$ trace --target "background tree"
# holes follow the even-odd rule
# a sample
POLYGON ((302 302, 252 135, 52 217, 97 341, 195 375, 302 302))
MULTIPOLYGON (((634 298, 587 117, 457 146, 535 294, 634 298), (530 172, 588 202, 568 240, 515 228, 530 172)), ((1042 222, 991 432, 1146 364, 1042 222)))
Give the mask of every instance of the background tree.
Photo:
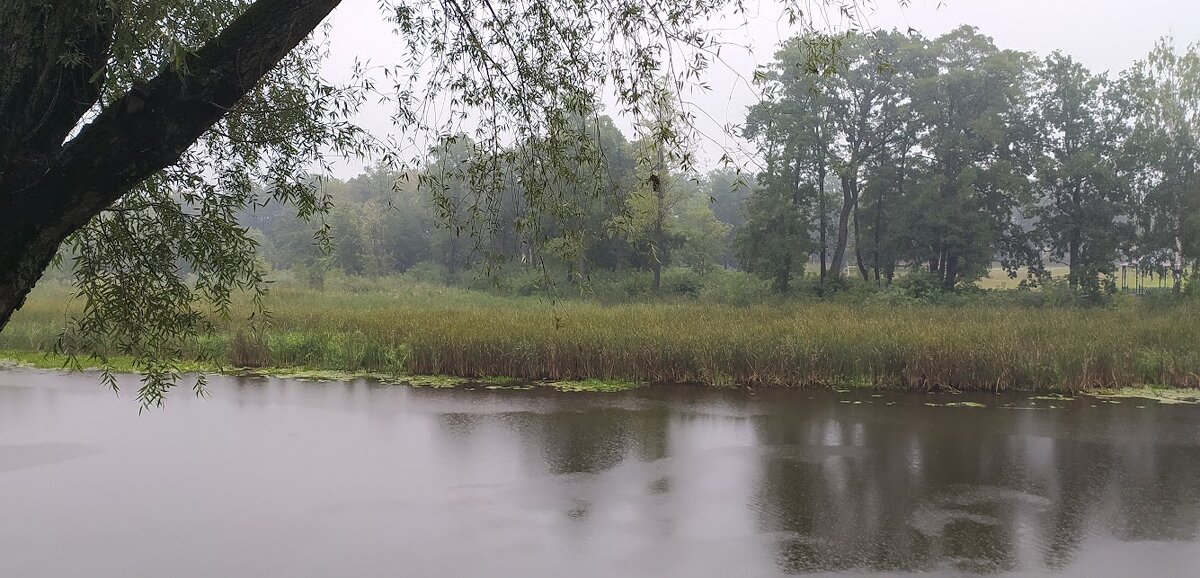
POLYGON ((1103 277, 1112 280, 1118 258, 1130 239, 1130 223, 1124 219, 1130 209, 1127 184, 1119 179, 1118 156, 1123 139, 1123 122, 1106 78, 1091 73, 1078 62, 1058 51, 1046 57, 1037 72, 1032 102, 1038 133, 1038 155, 1035 162, 1037 194, 1036 201, 1028 213, 1037 219, 1037 232, 1048 242, 1053 257, 1066 260, 1069 267, 1068 284, 1073 289, 1082 288, 1092 294, 1100 292, 1103 277))
POLYGON ((904 36, 894 32, 852 36, 845 44, 841 57, 846 63, 825 81, 832 130, 834 131, 832 167, 840 182, 843 199, 836 226, 837 241, 833 250, 831 269, 835 275, 840 275, 845 265, 845 255, 852 232, 855 236, 854 241, 856 264, 862 278, 867 281, 868 274, 862 259, 859 214, 859 202, 867 171, 895 136, 896 131, 892 124, 898 117, 890 112, 896 109, 904 96, 897 81, 895 65, 899 51, 906 41, 904 36))
POLYGON ((1185 263, 1199 257, 1200 224, 1195 216, 1200 208, 1200 165, 1200 54, 1195 44, 1182 54, 1177 53, 1171 41, 1165 40, 1159 42, 1147 58, 1137 63, 1123 78, 1130 104, 1131 131, 1128 148, 1139 209, 1135 214, 1138 227, 1138 247, 1145 265, 1153 267, 1165 266, 1171 271, 1175 292, 1181 290, 1185 263))
POLYGON ((888 68, 887 89, 891 95, 882 99, 873 128, 879 133, 873 140, 879 142, 875 152, 865 169, 865 182, 860 201, 861 218, 856 220, 856 254, 861 273, 870 268, 877 285, 890 283, 901 260, 910 258, 913 234, 910 194, 920 186, 913 186, 928 170, 917 141, 922 127, 916 119, 912 97, 912 84, 918 71, 924 70, 919 60, 928 56, 927 41, 915 34, 904 36, 894 32, 878 38, 878 42, 886 47, 877 53, 887 59, 876 65, 888 68))
POLYGON ((767 185, 755 189, 745 205, 746 222, 737 232, 735 238, 736 253, 744 269, 771 281, 774 290, 781 293, 789 291, 792 279, 803 274, 806 257, 813 245, 808 230, 809 219, 802 206, 796 205, 793 191, 781 187, 767 185))
POLYGON ((916 206, 910 226, 923 232, 921 258, 946 289, 951 289, 962 279, 972 280, 985 275, 990 264, 998 257, 1010 272, 1023 265, 1040 267, 1040 257, 1030 246, 1028 237, 1014 219, 1014 211, 1028 198, 1029 124, 1023 117, 1028 90, 1029 59, 1023 53, 997 49, 992 40, 970 27, 961 27, 932 41, 912 85, 913 109, 921 125, 919 144, 930 160, 931 176, 914 196, 916 206))
POLYGON ((744 224, 746 219, 743 208, 751 192, 751 178, 735 169, 724 168, 711 171, 704 178, 711 204, 712 213, 716 219, 727 226, 727 233, 721 244, 722 248, 718 260, 720 265, 727 269, 737 268, 737 260, 733 247, 736 233, 744 224))
POLYGON ((743 132, 745 137, 757 143, 765 158, 765 168, 757 177, 757 185, 746 204, 746 223, 734 242, 743 267, 772 280, 777 291, 787 291, 792 276, 801 274, 809 251, 812 226, 816 225, 820 258, 820 275, 823 282, 827 273, 829 198, 827 189, 832 172, 831 165, 834 138, 828 97, 822 88, 822 79, 804 66, 802 43, 798 39, 787 44, 776 56, 777 62, 771 67, 758 73, 757 77, 765 86, 767 98, 750 109, 743 132))

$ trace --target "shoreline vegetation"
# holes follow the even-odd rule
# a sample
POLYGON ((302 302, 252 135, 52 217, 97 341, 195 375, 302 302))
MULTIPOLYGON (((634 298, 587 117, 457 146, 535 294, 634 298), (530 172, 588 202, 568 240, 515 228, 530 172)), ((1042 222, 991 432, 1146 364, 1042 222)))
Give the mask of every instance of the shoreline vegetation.
MULTIPOLYGON (((531 381, 502 377, 487 377, 477 378, 321 370, 297 368, 239 368, 201 362, 186 362, 179 367, 182 373, 204 373, 235 377, 271 377, 313 382, 347 382, 364 379, 383 385, 397 385, 424 388, 452 388, 498 390, 528 390, 544 388, 565 392, 613 393, 654 385, 646 382, 592 379, 575 381, 531 381)), ((1145 385, 1116 389, 1091 389, 1065 393, 1012 390, 972 393, 1025 393, 1030 395, 1020 407, 1012 402, 992 406, 974 401, 925 402, 928 407, 1025 409, 1064 409, 1064 403, 1082 399, 1090 400, 1092 408, 1100 404, 1136 403, 1138 408, 1144 408, 1143 402, 1153 401, 1160 405, 1200 405, 1200 389, 1145 385), (1048 402, 1039 408, 1038 402, 1048 402)), ((68 369, 68 358, 62 354, 0 350, 0 370, 16 367, 60 371, 99 370, 98 364, 84 360, 74 369, 68 369)), ((128 358, 109 359, 116 371, 136 376, 137 372, 128 358)), ((826 386, 832 392, 844 395, 855 391, 835 386, 826 386)), ((873 404, 874 400, 857 400, 843 399, 840 403, 873 404)), ((964 393, 960 391, 939 391, 911 390, 915 393, 964 393)), ((884 405, 896 405, 893 401, 884 405)), ((893 389, 902 392, 910 390, 893 389)))
MULTIPOLYGON (((403 385, 434 388, 478 387, 485 389, 500 389, 521 390, 542 387, 568 392, 618 392, 651 385, 645 382, 594 379, 578 380, 524 380, 507 377, 461 377, 442 375, 416 375, 404 373, 386 373, 375 371, 352 371, 295 367, 236 367, 216 362, 196 361, 184 361, 178 367, 180 374, 210 374, 234 377, 273 377, 318 382, 346 382, 365 379, 384 385, 403 385)), ((28 368, 70 372, 102 370, 102 364, 97 358, 78 357, 74 366, 68 356, 52 352, 37 352, 0 349, 0 368, 28 368)), ((108 359, 111 369, 118 374, 135 375, 140 373, 128 356, 108 359)))
MULTIPOLYGON (((243 322, 251 310, 248 303, 235 303, 230 319, 215 319, 213 330, 190 341, 178 362, 180 371, 275 374, 328 379, 367 377, 384 381, 426 380, 425 385, 454 385, 464 380, 497 387, 541 383, 565 389, 612 391, 647 383, 679 383, 718 386, 859 387, 939 391, 1007 391, 1068 392, 1146 387, 1200 388, 1200 308, 1189 300, 1153 304, 1139 299, 1103 307, 1021 306, 1010 291, 981 292, 976 300, 951 304, 896 304, 892 295, 864 292, 857 299, 819 300, 764 299, 750 306, 695 298, 676 298, 606 305, 594 299, 549 299, 508 295, 397 278, 376 279, 341 277, 319 289, 288 280, 277 284, 268 297, 269 327, 254 331, 243 322)), ((65 358, 52 353, 62 326, 77 307, 67 287, 51 283, 39 288, 0 336, 0 357, 42 367, 64 367, 65 358)), ((116 355, 109 361, 115 371, 126 369, 116 355)))

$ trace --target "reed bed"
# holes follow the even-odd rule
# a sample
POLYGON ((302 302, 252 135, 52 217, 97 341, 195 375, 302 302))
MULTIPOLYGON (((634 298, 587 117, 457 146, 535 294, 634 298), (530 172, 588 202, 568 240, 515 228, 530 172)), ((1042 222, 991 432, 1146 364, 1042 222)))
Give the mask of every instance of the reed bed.
MULTIPOLYGON (((1161 307, 1128 306, 1111 309, 1035 309, 1015 307, 860 306, 831 303, 779 303, 740 307, 690 302, 646 303, 608 306, 582 301, 551 303, 531 298, 505 298, 431 285, 376 286, 357 293, 280 286, 271 296, 272 325, 265 333, 253 334, 236 321, 219 321, 215 333, 196 339, 188 355, 233 366, 293 368, 471 377, 507 377, 531 380, 623 380, 717 385, 848 386, 975 390, 1072 390, 1150 385, 1200 388, 1200 307, 1184 304, 1161 307)), ((39 291, 0 336, 0 350, 48 351, 69 306, 65 292, 39 291)))

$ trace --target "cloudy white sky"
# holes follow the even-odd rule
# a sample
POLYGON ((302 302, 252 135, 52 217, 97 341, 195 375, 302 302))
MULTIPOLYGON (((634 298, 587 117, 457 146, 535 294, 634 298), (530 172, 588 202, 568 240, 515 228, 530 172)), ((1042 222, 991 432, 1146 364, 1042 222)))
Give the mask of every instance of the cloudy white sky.
MULTIPOLYGON (((876 6, 867 16, 868 25, 877 28, 912 28, 932 37, 968 23, 994 38, 998 46, 1044 54, 1056 49, 1066 51, 1094 70, 1120 71, 1145 55, 1160 37, 1172 35, 1180 46, 1200 41, 1200 0, 911 0, 905 8, 896 0, 875 0, 876 6)), ((723 37, 732 45, 722 48, 723 63, 714 63, 707 78, 712 91, 687 96, 700 113, 697 127, 705 137, 700 154, 706 163, 714 164, 723 151, 739 151, 740 141, 726 133, 726 126, 739 124, 756 97, 745 81, 757 65, 769 63, 778 44, 796 32, 779 21, 780 7, 771 0, 748 3, 757 7, 748 22, 715 23, 722 28, 734 28, 723 37)), ((395 62, 399 44, 382 18, 376 0, 345 0, 332 16, 331 55, 326 65, 326 75, 332 79, 346 78, 356 58, 382 63, 395 62)), ((381 135, 396 132, 385 107, 367 106, 359 122, 381 135)), ((339 164, 339 176, 350 176, 360 168, 357 163, 339 164)), ((630 123, 617 119, 626 128, 630 123)))

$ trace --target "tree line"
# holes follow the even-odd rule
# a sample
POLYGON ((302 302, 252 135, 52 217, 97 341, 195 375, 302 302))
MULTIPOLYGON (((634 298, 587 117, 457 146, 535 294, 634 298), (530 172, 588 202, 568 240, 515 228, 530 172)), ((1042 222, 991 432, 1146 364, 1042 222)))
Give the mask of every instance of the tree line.
POLYGON ((998 48, 990 38, 966 25, 936 38, 893 31, 833 38, 796 37, 780 48, 773 63, 754 73, 765 98, 748 110, 743 134, 758 150, 757 171, 722 169, 699 175, 686 149, 662 144, 679 141, 671 110, 661 111, 637 127, 638 138, 630 139, 604 114, 573 119, 579 150, 563 151, 571 174, 538 178, 536 191, 521 177, 530 169, 464 135, 448 137, 431 150, 422 170, 399 174, 380 165, 348 180, 327 179, 322 188, 332 204, 325 225, 334 242, 327 256, 312 244, 312 228, 276 205, 244 213, 241 223, 252 228, 269 261, 277 267, 334 267, 356 274, 388 274, 430 261, 452 274, 504 264, 540 268, 578 280, 600 271, 653 271, 652 290, 658 290, 663 267, 742 269, 762 277, 783 293, 806 273, 835 288, 846 275, 887 286, 902 271, 923 271, 946 290, 979 280, 996 264, 1032 283, 1045 280, 1049 263, 1067 264, 1069 287, 1091 293, 1110 291, 1121 263, 1170 277, 1177 290, 1200 257, 1200 58, 1195 45, 1180 53, 1165 39, 1145 58, 1119 74, 1097 73, 1060 51, 1044 56, 998 48), (836 45, 836 59, 819 60, 806 53, 826 43, 836 45), (529 210, 530 199, 540 199, 538 211, 529 210))
POLYGON ((981 278, 997 262, 1014 275, 1021 269, 1036 282, 1051 261, 1067 264, 1070 287, 1094 292, 1110 289, 1118 263, 1169 273, 1177 290, 1200 256, 1199 123, 1200 56, 1195 45, 1180 54, 1169 41, 1160 41, 1146 58, 1117 75, 1092 71, 1060 51, 1043 57, 1001 48, 974 28, 964 26, 936 38, 893 32, 846 37, 839 50, 842 60, 836 70, 814 70, 799 64, 812 43, 798 38, 786 44, 757 78, 767 96, 749 112, 744 133, 756 143, 766 163, 746 207, 747 223, 737 234, 737 252, 746 268, 771 279, 782 291, 815 252, 820 279, 841 276, 846 268, 863 279, 890 284, 898 268, 926 270, 947 289, 981 278))
POLYGON ((664 267, 685 267, 698 272, 738 267, 732 251, 732 233, 742 222, 740 208, 749 193, 749 186, 734 187, 739 175, 731 169, 700 175, 680 169, 675 154, 648 138, 629 140, 608 116, 599 114, 591 119, 578 119, 580 129, 598 150, 580 154, 574 173, 540 191, 548 198, 535 210, 527 206, 531 195, 520 178, 523 168, 507 165, 508 160, 462 134, 451 137, 434 147, 420 172, 398 172, 381 163, 350 179, 324 178, 319 186, 330 208, 322 223, 309 222, 276 202, 244 211, 238 219, 259 245, 259 254, 274 268, 307 270, 336 269, 356 275, 387 275, 430 264, 451 278, 502 268, 538 269, 566 283, 584 280, 598 272, 652 271, 651 291, 659 288, 664 267), (500 181, 480 184, 482 178, 500 181))

